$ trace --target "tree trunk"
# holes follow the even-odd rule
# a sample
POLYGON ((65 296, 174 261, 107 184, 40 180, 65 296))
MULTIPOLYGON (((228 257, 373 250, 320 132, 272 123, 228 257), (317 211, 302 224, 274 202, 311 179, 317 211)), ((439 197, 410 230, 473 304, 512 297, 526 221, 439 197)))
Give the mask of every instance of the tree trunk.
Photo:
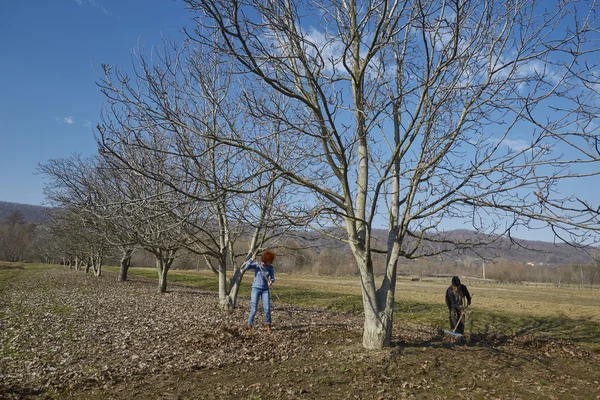
POLYGON ((219 261, 219 267, 218 265, 219 275, 218 273, 219 281, 218 285, 219 289, 219 305, 222 309, 227 310, 233 309, 230 301, 230 297, 227 290, 227 273, 226 262, 224 259, 219 261))
POLYGON ((93 266, 94 274, 96 277, 100 277, 101 276, 102 268, 102 260, 100 256, 95 256, 92 262, 93 266))
POLYGON ((174 259, 171 255, 167 257, 158 256, 156 258, 156 264, 159 276, 158 292, 162 294, 167 292, 167 274, 170 267, 174 259))
POLYGON ((162 294, 167 292, 167 271, 164 267, 159 270, 159 283, 158 292, 162 294))
POLYGON ((128 270, 130 266, 133 249, 131 249, 125 248, 127 249, 123 249, 123 253, 120 261, 119 280, 119 281, 123 282, 127 281, 127 278, 128 270))
POLYGON ((376 289, 375 291, 374 275, 371 267, 369 270, 367 261, 360 257, 356 257, 360 274, 361 282, 361 289, 363 302, 363 306, 365 314, 363 337, 363 346, 367 349, 380 349, 391 344, 391 334, 389 338, 387 334, 390 330, 387 325, 392 323, 391 319, 385 317, 386 313, 381 312, 376 289))
POLYGON ((230 282, 230 289, 228 297, 231 308, 237 308, 238 299, 241 282, 245 273, 246 272, 242 270, 242 266, 241 268, 236 269, 232 278, 230 282))
MULTIPOLYGON (((381 287, 377 290, 375 288, 375 278, 370 255, 365 254, 356 256, 361 282, 361 287, 365 316, 363 338, 363 346, 367 349, 377 350, 391 345, 393 322, 393 316, 395 297, 394 295, 396 282, 397 255, 388 258, 386 273, 381 287)), ((392 247, 391 254, 394 255, 399 246, 396 242, 392 247)))
POLYGON ((393 325, 393 310, 389 312, 376 312, 365 305, 365 316, 363 338, 363 345, 366 349, 377 350, 391 346, 391 333, 393 325))
POLYGON ((103 257, 101 251, 96 251, 92 250, 90 258, 92 266, 94 271, 94 275, 97 277, 101 277, 103 257))

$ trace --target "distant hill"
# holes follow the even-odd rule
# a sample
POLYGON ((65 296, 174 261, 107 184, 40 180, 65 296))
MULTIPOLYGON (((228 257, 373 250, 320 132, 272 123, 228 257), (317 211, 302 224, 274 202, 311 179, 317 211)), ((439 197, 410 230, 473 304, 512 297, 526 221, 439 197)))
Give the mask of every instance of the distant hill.
MULTIPOLYGON (((423 253, 432 253, 441 249, 446 249, 441 255, 429 257, 444 265, 461 264, 459 265, 480 264, 485 260, 490 260, 521 264, 555 266, 578 264, 586 264, 592 262, 591 252, 599 250, 595 248, 580 249, 562 242, 554 243, 550 242, 516 239, 511 240, 505 237, 495 237, 484 235, 470 230, 462 229, 437 233, 435 239, 449 239, 463 243, 492 242, 493 244, 483 247, 470 248, 446 245, 432 244, 425 241, 422 244, 423 253)), ((306 233, 302 244, 316 246, 322 250, 328 248, 340 249, 340 243, 330 238, 319 237, 314 233, 306 233)), ((385 249, 387 242, 387 230, 374 229, 372 235, 376 248, 385 249)), ((403 259, 400 263, 409 263, 412 261, 403 259)), ((407 243, 415 239, 408 238, 407 243)), ((345 232, 339 232, 340 236, 345 232)))
MULTIPOLYGON (((554 266, 591 263, 592 259, 590 253, 593 249, 583 250, 564 243, 558 243, 513 239, 499 238, 494 244, 486 247, 479 247, 474 251, 469 249, 449 248, 443 255, 434 257, 441 263, 450 265, 456 263, 465 264, 482 262, 483 258, 490 260, 502 260, 509 263, 518 263, 554 266)), ((40 224, 47 220, 48 207, 0 201, 0 223, 15 210, 20 211, 26 222, 40 224)), ((340 250, 340 242, 330 238, 319 236, 315 232, 304 233, 302 241, 306 245, 315 246, 321 250, 328 248, 340 250)), ((462 229, 444 232, 437 235, 463 242, 474 243, 486 238, 488 242, 492 238, 469 230, 462 229)), ((372 235, 382 249, 387 242, 387 231, 379 229, 375 229, 372 235)), ((343 237, 343 231, 339 234, 343 237)))
POLYGON ((42 223, 47 220, 47 212, 49 209, 48 207, 33 205, 0 201, 0 222, 5 220, 6 217, 16 210, 20 212, 24 216, 25 222, 38 224, 42 223))
MULTIPOLYGON (((481 234, 471 230, 459 229, 436 234, 436 238, 447 238, 465 243, 490 242, 495 239, 493 244, 472 249, 466 248, 447 248, 448 252, 436 257, 444 264, 463 263, 481 263, 483 259, 499 261, 510 263, 520 263, 532 265, 558 266, 562 265, 585 264, 593 261, 590 253, 598 249, 591 247, 584 249, 570 245, 566 243, 557 241, 556 243, 550 242, 518 239, 503 237, 495 237, 481 234)), ((385 243, 387 239, 387 232, 382 229, 373 234, 385 243)))

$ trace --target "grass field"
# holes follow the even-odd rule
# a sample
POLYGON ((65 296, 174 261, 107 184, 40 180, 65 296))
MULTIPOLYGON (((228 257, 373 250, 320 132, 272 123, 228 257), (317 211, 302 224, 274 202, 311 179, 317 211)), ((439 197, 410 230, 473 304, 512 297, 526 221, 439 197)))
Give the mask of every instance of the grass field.
MULTIPOLYGON (((600 287, 591 289, 525 286, 521 285, 483 284, 463 278, 463 283, 467 285, 473 297, 473 301, 466 325, 466 333, 486 333, 491 332, 507 335, 530 333, 553 339, 563 339, 583 344, 600 354, 600 287)), ((274 301, 278 297, 282 302, 301 307, 316 307, 334 311, 362 313, 362 302, 358 277, 334 277, 286 274, 277 274, 274 301)), ((450 283, 438 278, 425 278, 419 281, 399 278, 396 291, 396 323, 410 322, 447 330, 447 309, 444 302, 445 292, 450 283)), ((196 271, 174 270, 169 272, 168 280, 170 284, 179 284, 206 290, 217 290, 217 281, 212 271, 196 271)), ((150 268, 131 268, 130 274, 156 279, 157 272, 150 268)), ((242 283, 240 295, 248 297, 250 293, 249 279, 242 283)), ((107 267, 108 271, 117 272, 117 267, 107 267)))
POLYGON ((277 274, 273 310, 274 327, 272 335, 264 334, 261 311, 257 316, 257 332, 249 336, 244 329, 248 310, 249 278, 242 283, 239 308, 229 312, 218 308, 217 279, 211 272, 170 271, 168 293, 157 294, 157 272, 151 268, 131 268, 128 282, 117 282, 117 267, 106 267, 101 278, 55 265, 0 265, 0 398, 5 399, 226 399, 450 399, 600 399, 600 302, 598 290, 481 284, 464 279, 474 297, 464 341, 443 334, 448 319, 443 297, 448 284, 445 280, 429 279, 418 281, 399 279, 392 347, 379 351, 366 351, 362 346, 362 306, 358 278, 277 274))

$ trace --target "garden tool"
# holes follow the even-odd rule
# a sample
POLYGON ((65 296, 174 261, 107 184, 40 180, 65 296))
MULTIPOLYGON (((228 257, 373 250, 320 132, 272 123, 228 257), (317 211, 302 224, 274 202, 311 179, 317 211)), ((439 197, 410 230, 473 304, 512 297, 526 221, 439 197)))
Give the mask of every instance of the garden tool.
MULTIPOLYGON (((456 332, 455 332, 461 321, 463 317, 466 313, 466 308, 467 310, 468 306, 469 305, 465 306, 461 313, 457 322, 453 330, 452 331, 446 330, 442 330, 445 332, 444 333, 458 337, 464 337, 464 335, 460 333, 456 332)), ((473 295, 471 295, 471 300, 473 297, 473 295)))
MULTIPOLYGON (((267 282, 268 284, 270 281, 268 277, 260 264, 257 264, 258 267, 261 273, 267 282)), ((273 289, 271 285, 268 285, 269 291, 273 293, 277 298, 277 299, 281 304, 282 302, 281 300, 275 291, 273 289)), ((292 312, 288 310, 286 310, 286 311, 293 323, 294 322, 292 312)))

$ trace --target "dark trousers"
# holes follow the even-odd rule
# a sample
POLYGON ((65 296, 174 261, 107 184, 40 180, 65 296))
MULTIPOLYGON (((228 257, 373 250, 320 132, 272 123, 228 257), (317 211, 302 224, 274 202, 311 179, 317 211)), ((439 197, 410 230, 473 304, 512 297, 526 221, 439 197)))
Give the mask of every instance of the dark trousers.
POLYGON ((463 334, 464 334, 464 315, 461 319, 460 317, 461 313, 456 310, 452 309, 454 310, 450 310, 449 315, 450 329, 453 330, 458 333, 463 334), (459 321, 460 318, 460 322, 457 321, 459 321), (457 325, 458 322, 458 326, 457 325))

